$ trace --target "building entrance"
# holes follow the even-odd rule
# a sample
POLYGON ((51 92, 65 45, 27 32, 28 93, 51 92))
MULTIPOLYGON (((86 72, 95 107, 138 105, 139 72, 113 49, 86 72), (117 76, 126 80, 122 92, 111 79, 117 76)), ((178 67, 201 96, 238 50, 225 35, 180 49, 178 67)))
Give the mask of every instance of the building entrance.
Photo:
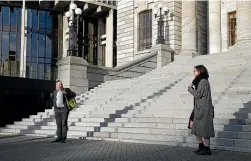
POLYGON ((88 63, 93 65, 97 65, 98 61, 98 19, 96 18, 92 18, 85 16, 83 16, 83 18, 80 22, 79 30, 80 42, 79 44, 81 44, 79 47, 80 54, 84 59, 88 61, 88 63))

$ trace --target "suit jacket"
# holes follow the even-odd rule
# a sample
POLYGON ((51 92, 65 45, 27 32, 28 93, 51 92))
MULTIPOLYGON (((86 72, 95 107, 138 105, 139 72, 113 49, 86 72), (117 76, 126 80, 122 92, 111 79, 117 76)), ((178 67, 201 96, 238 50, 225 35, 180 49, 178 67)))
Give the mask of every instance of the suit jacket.
MULTIPOLYGON (((62 89, 65 91, 65 95, 64 93, 63 98, 64 105, 63 110, 69 111, 68 106, 66 101, 66 97, 68 99, 76 97, 76 94, 68 88, 67 88, 62 89)), ((57 109, 58 109, 56 104, 57 90, 55 90, 52 95, 52 99, 54 100, 52 100, 55 112, 57 109)))

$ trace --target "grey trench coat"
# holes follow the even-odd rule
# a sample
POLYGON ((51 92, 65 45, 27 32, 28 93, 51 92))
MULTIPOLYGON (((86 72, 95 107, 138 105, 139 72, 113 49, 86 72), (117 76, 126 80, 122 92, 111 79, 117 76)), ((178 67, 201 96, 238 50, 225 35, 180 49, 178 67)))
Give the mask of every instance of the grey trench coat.
POLYGON ((195 99, 194 118, 192 130, 192 132, 190 132, 196 136, 207 138, 213 137, 215 136, 213 120, 214 116, 214 108, 212 104, 211 90, 209 82, 207 79, 203 79, 199 82, 198 87, 198 89, 197 90, 192 87, 188 87, 188 92, 192 94, 193 95, 195 99))

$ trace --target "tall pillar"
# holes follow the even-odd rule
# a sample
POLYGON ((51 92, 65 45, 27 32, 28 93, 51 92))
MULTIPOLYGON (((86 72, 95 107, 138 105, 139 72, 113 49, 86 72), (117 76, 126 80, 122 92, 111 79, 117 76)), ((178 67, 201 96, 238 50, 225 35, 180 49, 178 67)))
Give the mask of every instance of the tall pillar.
POLYGON ((25 0, 23 0, 22 5, 22 9, 21 26, 21 44, 20 61, 20 77, 26 77, 26 52, 27 38, 25 36, 25 32, 26 32, 25 28, 27 20, 26 21, 27 17, 27 12, 25 4, 25 0))
POLYGON ((196 37, 196 10, 195 1, 182 1, 182 48, 181 55, 185 55, 192 56, 193 54, 197 54, 196 37))
POLYGON ((109 14, 106 20, 106 44, 105 61, 105 66, 108 67, 113 67, 113 42, 114 44, 113 35, 114 34, 113 31, 114 30, 113 23, 113 18, 114 20, 113 13, 113 9, 110 9, 109 14))
POLYGON ((251 2, 249 1, 237 1, 236 4, 236 10, 237 28, 237 44, 239 45, 249 43, 251 42, 251 2))
POLYGON ((221 52, 221 43, 222 45, 221 36, 221 1, 208 1, 209 5, 208 15, 209 17, 209 52, 210 54, 214 53, 218 53, 221 52))

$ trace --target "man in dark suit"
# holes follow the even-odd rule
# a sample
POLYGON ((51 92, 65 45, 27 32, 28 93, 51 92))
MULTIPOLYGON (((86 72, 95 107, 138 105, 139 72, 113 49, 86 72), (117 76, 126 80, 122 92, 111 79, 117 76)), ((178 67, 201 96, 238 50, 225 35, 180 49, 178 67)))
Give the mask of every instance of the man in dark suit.
POLYGON ((59 79, 56 83, 56 89, 53 94, 53 103, 55 115, 56 122, 57 128, 57 138, 52 142, 58 142, 65 143, 66 141, 68 128, 67 124, 68 120, 69 110, 66 100, 67 99, 73 98, 77 95, 68 88, 63 88, 63 85, 61 81, 59 79))

